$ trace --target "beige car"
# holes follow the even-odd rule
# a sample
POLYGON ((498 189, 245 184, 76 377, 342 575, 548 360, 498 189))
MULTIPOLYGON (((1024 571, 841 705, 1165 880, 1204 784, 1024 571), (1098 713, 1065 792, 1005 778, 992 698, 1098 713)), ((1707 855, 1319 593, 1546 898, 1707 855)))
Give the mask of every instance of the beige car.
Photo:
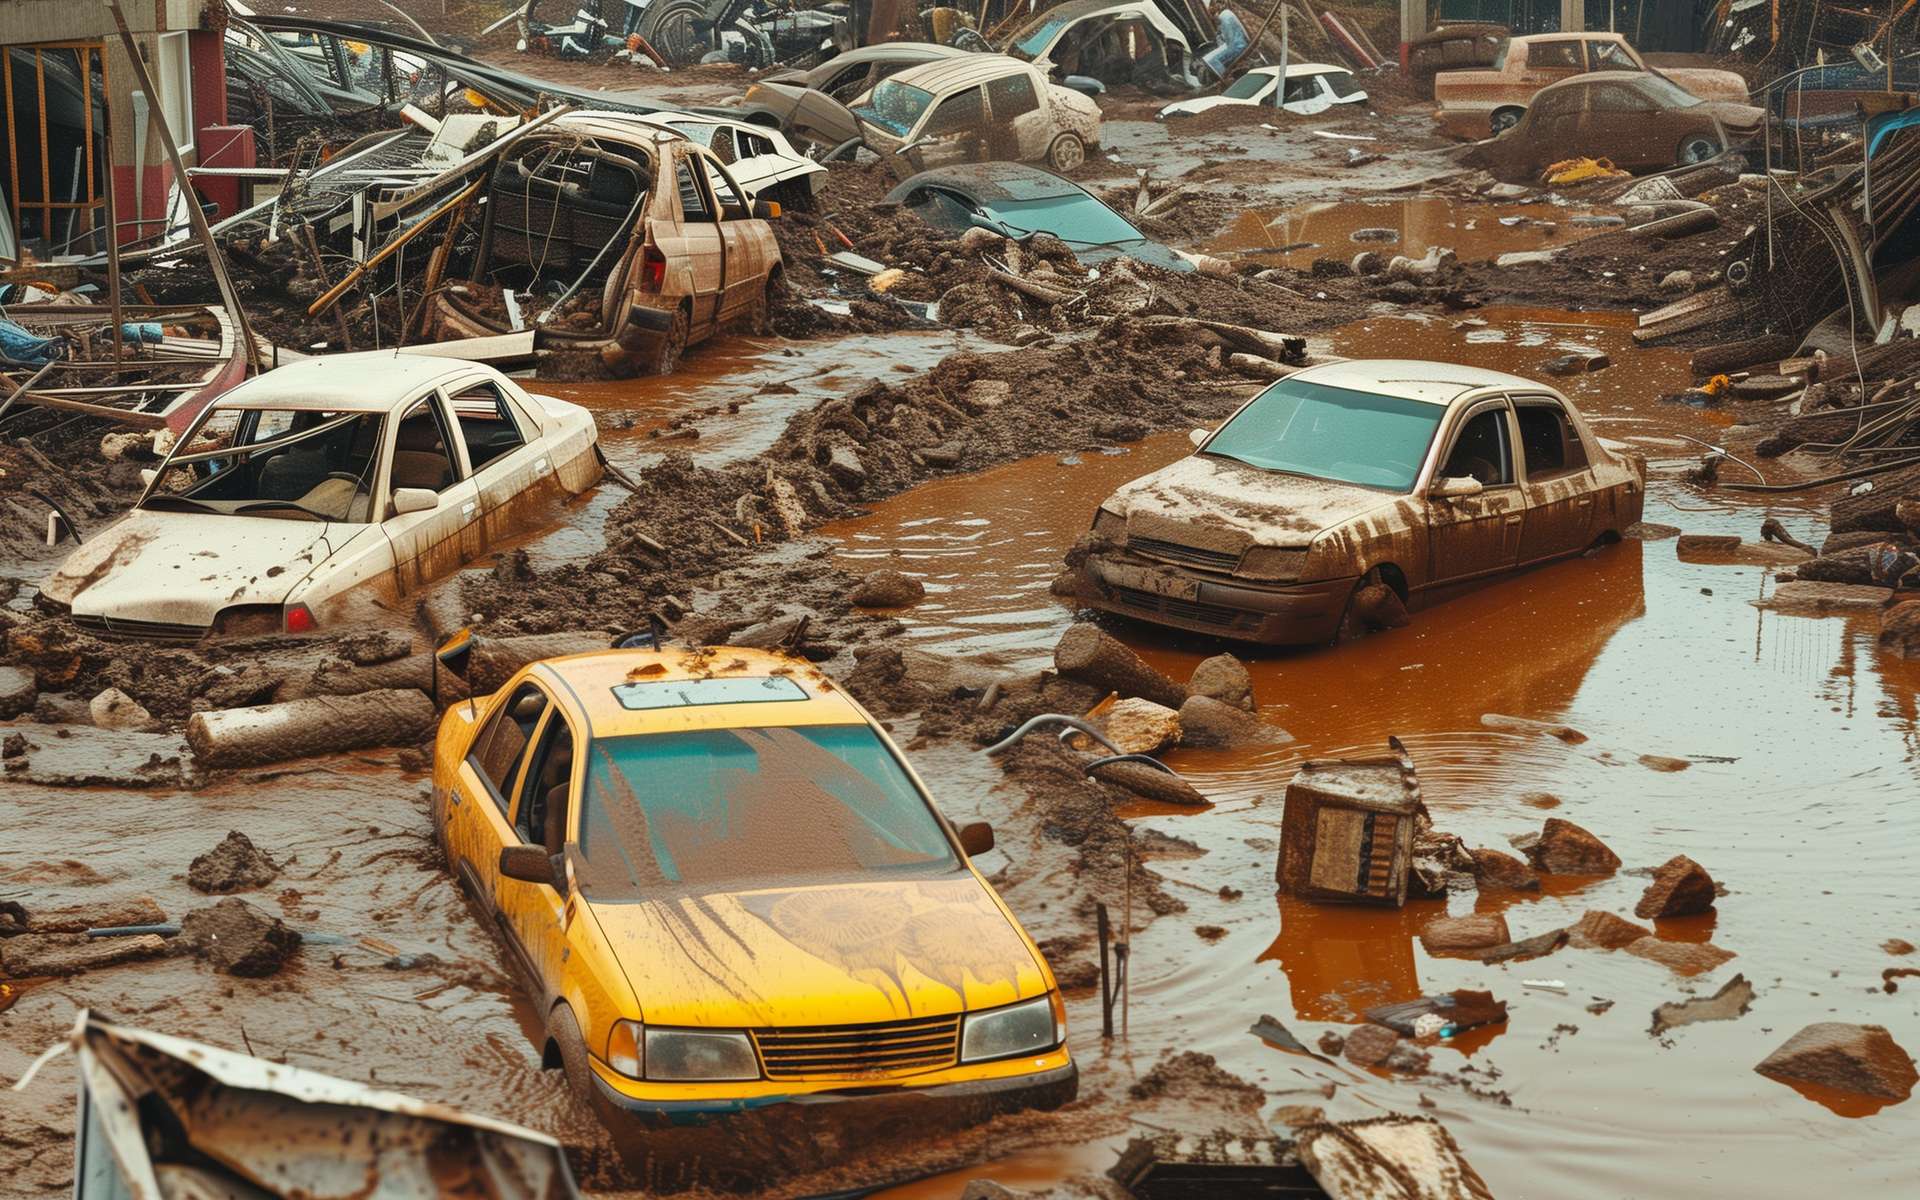
POLYGON ((852 111, 865 144, 903 175, 962 161, 1043 161, 1055 172, 1072 173, 1084 163, 1088 149, 1098 145, 1101 121, 1100 109, 1089 97, 1051 82, 1043 69, 1004 55, 972 54, 911 67, 881 82, 852 111))
POLYGON ((660 120, 617 113, 581 112, 558 118, 506 151, 466 220, 479 227, 473 250, 448 269, 457 282, 433 291, 428 331, 439 340, 494 338, 531 329, 537 346, 550 352, 597 353, 608 373, 672 372, 685 348, 730 324, 763 328, 781 272, 781 254, 766 218, 780 215, 777 202, 749 200, 717 154, 660 120))
MULTIPOLYGON (((1531 35, 1509 39, 1489 69, 1442 71, 1434 77, 1434 95, 1440 106, 1435 116, 1446 133, 1475 140, 1498 135, 1516 124, 1541 88, 1587 72, 1624 71, 1658 74, 1704 101, 1747 104, 1748 90, 1744 79, 1735 72, 1705 68, 1651 68, 1621 33, 1591 32, 1587 33, 1531 35)), ((1585 153, 1579 146, 1568 146, 1568 154, 1585 153)))
POLYGON ((1354 602, 1369 585, 1384 584, 1404 608, 1418 608, 1490 578, 1587 550, 1641 519, 1646 465, 1607 450, 1564 396, 1543 385, 1511 375, 1442 363, 1372 359, 1316 366, 1269 386, 1214 432, 1194 431, 1197 453, 1121 488, 1100 506, 1091 532, 1076 549, 1079 599, 1098 609, 1175 628, 1269 644, 1311 644, 1364 629, 1354 602))

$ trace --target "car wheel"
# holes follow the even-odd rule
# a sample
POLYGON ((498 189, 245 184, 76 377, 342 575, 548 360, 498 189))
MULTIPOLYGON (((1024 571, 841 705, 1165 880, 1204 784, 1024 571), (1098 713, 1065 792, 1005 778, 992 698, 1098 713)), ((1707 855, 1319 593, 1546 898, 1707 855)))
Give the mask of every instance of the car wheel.
POLYGON ((638 31, 671 66, 683 66, 697 63, 712 47, 697 31, 696 23, 706 21, 706 0, 656 0, 647 7, 638 31))
POLYGON ((1490 121, 1490 128, 1491 136, 1499 136, 1519 123, 1523 111, 1515 109, 1502 109, 1492 114, 1490 121))
POLYGON ((1354 640, 1374 631, 1401 627, 1409 623, 1405 605, 1398 593, 1386 580, 1383 572, 1377 566, 1357 581, 1347 603, 1335 635, 1336 643, 1354 640))
POLYGON ((741 319, 741 328, 750 335, 763 336, 771 332, 771 313, 775 296, 780 285, 780 277, 777 272, 770 275, 762 291, 749 305, 741 319))
POLYGON ((1677 166, 1689 166, 1707 162, 1719 156, 1722 150, 1717 140, 1709 135, 1693 135, 1682 141, 1677 154, 1677 166))
POLYGON ((685 311, 677 311, 674 316, 671 326, 663 337, 655 358, 653 374, 668 375, 675 370, 687 346, 689 335, 689 323, 685 311))
POLYGON ((549 1019, 549 1035, 558 1048, 563 1072, 572 1091, 583 1105, 591 1106, 594 1098, 592 1075, 584 1037, 569 1006, 563 1003, 555 1008, 549 1019))
POLYGON ((1047 153, 1047 163, 1056 173, 1069 173, 1083 165, 1086 158, 1085 144, 1078 135, 1071 133, 1062 133, 1054 140, 1047 153))

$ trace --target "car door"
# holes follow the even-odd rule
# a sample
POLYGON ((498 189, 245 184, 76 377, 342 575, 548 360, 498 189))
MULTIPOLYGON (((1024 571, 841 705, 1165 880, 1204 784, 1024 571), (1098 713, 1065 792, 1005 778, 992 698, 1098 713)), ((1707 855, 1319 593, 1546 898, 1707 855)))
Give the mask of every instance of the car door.
POLYGON ((919 143, 904 155, 918 171, 964 161, 978 161, 985 141, 986 108, 983 87, 975 86, 946 96, 935 104, 909 139, 909 144, 919 143))
POLYGON ((1441 584, 1474 579, 1516 567, 1527 505, 1514 468, 1513 433, 1509 404, 1503 396, 1473 403, 1454 418, 1447 448, 1434 475, 1427 502, 1429 541, 1430 580, 1441 584), (1444 478, 1478 479, 1484 490, 1471 497, 1447 498, 1432 494, 1444 478))
POLYGON ((718 321, 725 288, 724 246, 715 205, 703 169, 699 169, 700 155, 691 144, 673 146, 674 177, 680 216, 681 241, 691 274, 692 333, 703 332, 718 321))
POLYGON ((746 310, 762 291, 768 265, 763 259, 749 201, 728 170, 716 161, 707 160, 707 181, 717 204, 725 270, 725 293, 721 311, 722 319, 733 319, 746 310))
MULTIPOLYGON (((514 796, 508 845, 539 845, 551 859, 562 856, 571 837, 573 786, 580 762, 579 745, 563 709, 551 704, 538 731, 514 796)), ((499 876, 496 880, 496 907, 522 960, 547 996, 558 990, 566 954, 565 936, 572 914, 569 888, 499 876)))
POLYGON ((509 816, 534 736, 549 705, 549 698, 537 683, 524 680, 485 718, 457 770, 448 800, 446 847, 452 870, 510 945, 517 948, 497 904, 500 878, 498 868, 501 848, 519 843, 509 816))
POLYGON ((1521 77, 1529 93, 1559 81, 1584 72, 1586 68, 1581 42, 1577 37, 1543 39, 1530 42, 1526 48, 1526 61, 1521 77))
POLYGON ((1561 402, 1549 395, 1512 395, 1527 506, 1518 560, 1523 565, 1584 551, 1594 538, 1596 482, 1585 443, 1561 402))
POLYGON ((510 405, 498 384, 480 375, 442 386, 442 397, 456 432, 478 503, 477 515, 462 530, 462 559, 466 562, 474 561, 511 536, 525 531, 535 508, 551 497, 554 468, 537 427, 528 428, 525 418, 510 405))
POLYGON ((1609 158, 1618 168, 1631 169, 1671 160, 1671 144, 1660 134, 1661 118, 1650 99, 1633 89, 1614 82, 1596 82, 1582 88, 1586 101, 1576 122, 1575 144, 1581 154, 1609 158))
POLYGON ((1576 148, 1579 126, 1584 114, 1586 87, 1574 85, 1537 98, 1520 124, 1511 135, 1527 148, 1527 152, 1542 165, 1570 153, 1585 152, 1576 148))
POLYGON ((984 86, 988 108, 988 152, 991 159, 1001 161, 1019 161, 1044 157, 1054 131, 1050 115, 1045 111, 1032 76, 1020 71, 990 81, 984 86))
POLYGON ((400 408, 401 418, 388 430, 386 486, 377 499, 383 513, 382 530, 392 548, 397 585, 403 595, 457 569, 465 561, 463 531, 479 519, 477 490, 466 474, 464 455, 438 390, 432 388, 400 408), (403 489, 430 491, 437 497, 434 507, 400 514, 395 507, 395 495, 403 489))

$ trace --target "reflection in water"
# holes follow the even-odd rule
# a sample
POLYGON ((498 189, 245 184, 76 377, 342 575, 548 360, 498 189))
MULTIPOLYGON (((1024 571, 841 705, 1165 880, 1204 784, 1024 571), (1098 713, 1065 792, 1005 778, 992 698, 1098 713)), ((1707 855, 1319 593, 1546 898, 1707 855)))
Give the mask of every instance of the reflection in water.
POLYGON ((1277 896, 1281 930, 1257 961, 1277 961, 1285 978, 1296 1018, 1313 1021, 1357 1023, 1363 1010, 1379 1005, 1413 1000, 1424 994, 1417 975, 1413 944, 1423 924, 1446 911, 1439 901, 1412 901, 1400 910, 1308 902, 1289 895, 1277 896))
POLYGON ((1583 210, 1546 203, 1500 205, 1468 202, 1445 196, 1423 195, 1396 200, 1323 202, 1282 209, 1245 209, 1206 249, 1271 265, 1305 269, 1319 257, 1345 262, 1362 251, 1421 258, 1434 246, 1453 250, 1463 262, 1485 261, 1510 251, 1551 249, 1591 236, 1602 228, 1574 219, 1591 216, 1583 210), (1362 230, 1392 230, 1396 238, 1355 240, 1354 235, 1362 230))

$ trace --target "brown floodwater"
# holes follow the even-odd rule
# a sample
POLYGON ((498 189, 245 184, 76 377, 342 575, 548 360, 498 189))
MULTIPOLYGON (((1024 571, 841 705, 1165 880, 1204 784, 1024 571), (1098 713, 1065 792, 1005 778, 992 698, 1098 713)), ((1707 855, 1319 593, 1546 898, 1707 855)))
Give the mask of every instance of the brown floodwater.
MULTIPOLYGON (((1130 1046, 1101 1047, 1093 1005, 1073 1007, 1082 1062, 1143 1070, 1166 1049, 1202 1049, 1285 1103, 1323 1103, 1335 1117, 1413 1110, 1425 1094, 1500 1197, 1790 1195, 1844 1182, 1849 1195, 1898 1196, 1911 1186, 1916 1110, 1781 1085, 1751 1068, 1805 1023, 1833 1020, 1883 1024, 1910 1050, 1920 1049, 1920 1002, 1878 988, 1887 937, 1913 937, 1919 666, 1881 653, 1872 620, 1782 616, 1751 605, 1771 584, 1764 568, 1681 563, 1671 540, 1632 542, 1504 581, 1415 615, 1410 627, 1334 648, 1272 653, 1227 646, 1249 658, 1262 715, 1298 740, 1255 752, 1176 750, 1168 760, 1215 802, 1198 812, 1139 806, 1133 823, 1197 843, 1205 854, 1155 862, 1191 911, 1155 922, 1137 937, 1130 1046), (1302 758, 1378 752, 1391 733, 1409 745, 1437 825, 1493 849, 1555 814, 1588 827, 1620 853, 1628 869, 1610 879, 1552 879, 1539 895, 1460 895, 1387 913, 1275 899, 1272 884, 1284 786, 1302 758), (1517 938, 1567 925, 1591 908, 1630 916, 1649 868, 1679 853, 1703 863, 1727 891, 1714 916, 1658 924, 1657 938, 1718 944, 1739 957, 1693 979, 1635 955, 1572 950, 1506 967, 1427 956, 1416 935, 1438 912, 1501 911, 1517 938), (1288 1055, 1246 1032, 1265 1013, 1309 1043, 1376 1004, 1460 988, 1490 988, 1513 1007, 1510 1022, 1437 1044, 1433 1078, 1401 1080, 1288 1055), (1749 1015, 1650 1035, 1650 1012, 1658 1003, 1714 991, 1737 971, 1758 989, 1749 1015), (1581 744, 1487 727, 1484 713, 1568 724, 1587 736, 1581 744), (1689 760, 1679 772, 1643 765, 1643 754, 1689 760), (1305 1091, 1329 1079, 1341 1084, 1331 1102, 1305 1091), (1536 979, 1564 981, 1566 994, 1523 987, 1536 979), (1195 937, 1198 924, 1225 928, 1217 942, 1195 937), (1454 1074, 1471 1062, 1474 1090, 1454 1074)), ((914 490, 828 529, 846 566, 869 569, 881 560, 926 580, 928 599, 902 614, 906 637, 939 650, 992 651, 1009 664, 1041 665, 1073 614, 1046 591, 1064 552, 1110 488, 1189 452, 1178 435, 1149 438, 1120 455, 1049 456, 914 490)), ((1687 381, 1685 353, 1634 349, 1630 317, 1491 308, 1469 322, 1387 314, 1342 330, 1319 348, 1346 354, 1447 358, 1528 375, 1570 348, 1610 353, 1612 369, 1555 382, 1577 400, 1601 437, 1633 446, 1653 463, 1646 518, 1696 532, 1754 536, 1767 515, 1817 542, 1825 496, 1766 501, 1687 489, 1677 472, 1726 427, 1725 416, 1658 401, 1687 381)), ((1118 622, 1109 627, 1176 678, 1223 644, 1118 622)), ((1010 1160, 1009 1175, 1032 1183, 1105 1167, 1124 1137, 1104 1148, 1010 1160)), ((993 1163, 942 1180, 996 1175, 993 1163)))
POLYGON ((1502 204, 1476 203, 1439 195, 1415 195, 1398 199, 1324 201, 1283 208, 1251 208, 1240 213, 1206 247, 1209 253, 1303 270, 1320 257, 1345 262, 1364 250, 1420 258, 1435 246, 1453 250, 1463 262, 1484 261, 1508 252, 1553 249, 1618 225, 1620 219, 1585 208, 1551 203, 1502 204))

